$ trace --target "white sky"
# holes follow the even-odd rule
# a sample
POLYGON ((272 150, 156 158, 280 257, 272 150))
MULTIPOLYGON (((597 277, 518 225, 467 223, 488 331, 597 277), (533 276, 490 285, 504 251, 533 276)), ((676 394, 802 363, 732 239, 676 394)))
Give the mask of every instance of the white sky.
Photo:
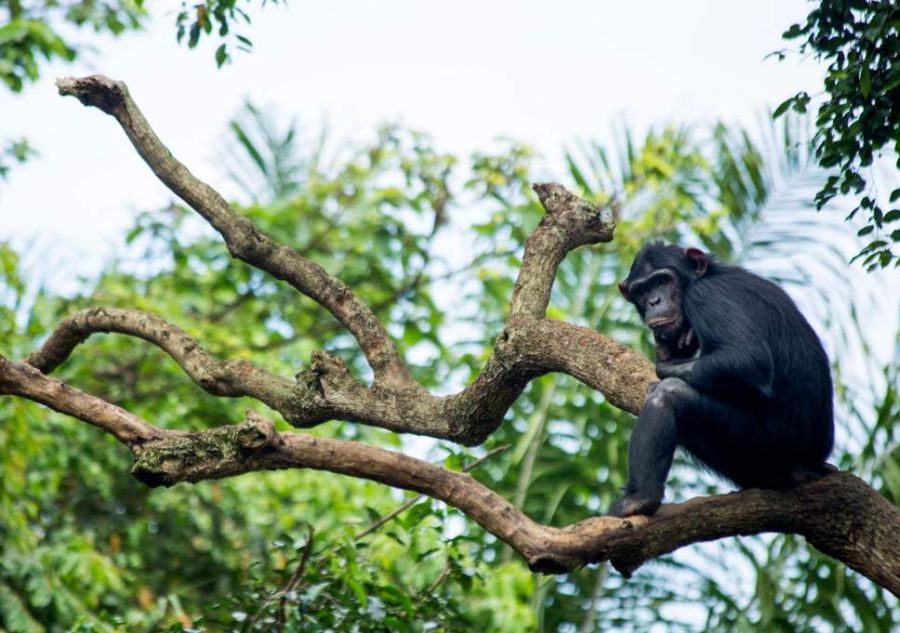
POLYGON ((671 121, 707 122, 719 118, 754 125, 762 112, 799 89, 819 90, 822 73, 812 61, 762 59, 783 44, 780 33, 810 10, 804 0, 575 2, 497 1, 438 3, 413 0, 348 0, 316 1, 290 0, 289 5, 253 10, 254 22, 246 32, 256 44, 252 54, 236 54, 234 64, 217 72, 210 47, 192 51, 175 44, 173 23, 180 2, 153 2, 150 8, 167 7, 145 31, 115 40, 95 37, 96 53, 75 66, 58 64, 44 69, 41 81, 19 96, 0 89, 0 138, 27 135, 41 156, 14 171, 8 183, 0 183, 0 237, 21 244, 38 238, 73 261, 71 272, 89 272, 117 242, 137 211, 158 207, 172 198, 140 161, 113 119, 56 95, 54 77, 99 72, 126 82, 153 126, 179 159, 214 186, 224 179, 214 156, 228 121, 246 97, 317 128, 327 120, 334 139, 366 140, 381 121, 397 120, 435 135, 441 149, 459 152, 486 148, 500 134, 533 144, 552 160, 573 139, 605 138, 613 122, 625 120, 639 127, 671 121))

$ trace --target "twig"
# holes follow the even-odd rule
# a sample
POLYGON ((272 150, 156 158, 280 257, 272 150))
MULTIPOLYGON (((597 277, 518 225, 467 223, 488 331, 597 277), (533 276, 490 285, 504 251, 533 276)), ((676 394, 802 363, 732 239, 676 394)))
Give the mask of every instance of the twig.
POLYGON ((421 596, 426 596, 432 593, 450 576, 451 572, 450 566, 446 566, 434 581, 422 592, 421 596))
POLYGON ((315 533, 313 525, 309 525, 309 531, 307 540, 302 553, 300 561, 289 581, 281 591, 277 620, 279 625, 279 630, 282 630, 286 622, 286 608, 289 593, 294 590, 301 579, 310 556, 315 533))

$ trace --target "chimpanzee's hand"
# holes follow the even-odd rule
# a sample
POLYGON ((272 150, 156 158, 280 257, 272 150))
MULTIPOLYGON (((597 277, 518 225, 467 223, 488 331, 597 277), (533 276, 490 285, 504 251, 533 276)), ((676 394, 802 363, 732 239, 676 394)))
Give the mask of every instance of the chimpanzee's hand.
POLYGON ((690 376, 696 363, 696 359, 680 359, 682 360, 664 361, 657 361, 656 366, 656 371, 657 375, 660 379, 671 378, 679 378, 687 380, 690 376))
POLYGON ((679 338, 676 346, 677 352, 677 356, 684 358, 694 355, 700 345, 693 328, 686 328, 679 338))

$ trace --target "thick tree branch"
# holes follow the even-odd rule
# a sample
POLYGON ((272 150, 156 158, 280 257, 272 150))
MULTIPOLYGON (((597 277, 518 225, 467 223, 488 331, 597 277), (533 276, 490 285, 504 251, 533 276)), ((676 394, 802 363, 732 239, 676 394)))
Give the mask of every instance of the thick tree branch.
POLYGON ((247 361, 222 361, 212 358, 186 333, 155 315, 138 311, 104 307, 83 310, 61 322, 43 345, 26 359, 27 363, 45 373, 53 372, 91 333, 112 332, 139 337, 165 350, 199 386, 211 394, 229 397, 249 396, 263 402, 297 426, 310 426, 332 418, 355 421, 400 432, 412 432, 472 444, 480 443, 495 429, 528 380, 553 370, 569 374, 604 394, 612 404, 627 411, 638 412, 655 373, 645 358, 593 330, 557 321, 522 319, 517 325, 508 327, 498 339, 493 355, 477 380, 460 394, 441 398, 406 390, 369 389, 355 380, 341 360, 321 352, 314 354, 311 369, 300 373, 294 382, 255 367, 247 361))
POLYGON ((234 211, 219 193, 195 176, 173 156, 156 135, 131 97, 125 84, 99 75, 57 80, 58 93, 77 97, 84 105, 97 107, 117 120, 139 154, 162 182, 213 226, 222 236, 231 253, 236 257, 283 280, 327 309, 358 341, 375 374, 376 383, 395 384, 413 388, 414 384, 395 346, 373 312, 342 282, 292 248, 278 244, 259 230, 250 220, 234 211))
POLYGON ((654 517, 592 518, 560 529, 536 524, 513 505, 463 472, 453 471, 395 452, 354 442, 292 433, 277 433, 272 423, 249 410, 244 423, 191 433, 159 429, 113 405, 70 388, 27 365, 13 363, 0 356, 0 392, 26 397, 104 429, 130 448, 135 457, 133 475, 150 486, 164 486, 232 476, 254 471, 290 468, 312 468, 371 480, 423 494, 455 507, 518 552, 535 572, 560 573, 607 559, 626 576, 647 561, 693 543, 731 536, 773 532, 801 533, 814 547, 844 562, 900 597, 900 511, 854 476, 843 472, 784 491, 749 490, 663 507, 654 517))

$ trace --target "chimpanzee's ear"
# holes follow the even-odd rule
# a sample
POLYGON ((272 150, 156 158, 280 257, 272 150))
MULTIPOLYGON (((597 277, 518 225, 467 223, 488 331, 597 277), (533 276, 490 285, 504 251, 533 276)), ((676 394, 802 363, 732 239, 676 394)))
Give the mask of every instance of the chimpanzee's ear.
POLYGON ((685 250, 685 254, 694 270, 695 274, 699 277, 706 273, 708 267, 708 262, 706 254, 700 250, 695 248, 689 248, 685 250))
POLYGON ((621 293, 626 300, 630 300, 629 293, 629 286, 626 280, 618 283, 618 287, 621 293))

